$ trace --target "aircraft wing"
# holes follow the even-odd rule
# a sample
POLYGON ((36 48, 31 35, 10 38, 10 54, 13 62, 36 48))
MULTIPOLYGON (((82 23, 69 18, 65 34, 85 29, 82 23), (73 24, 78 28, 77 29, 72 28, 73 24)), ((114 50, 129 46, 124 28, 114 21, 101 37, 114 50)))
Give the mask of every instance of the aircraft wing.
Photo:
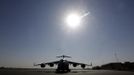
POLYGON ((74 64, 81 65, 85 64, 84 65, 88 66, 88 64, 81 63, 70 61, 66 61, 70 64, 74 64))
POLYGON ((79 64, 83 69, 87 66, 92 66, 92 62, 91 65, 83 63, 74 62, 70 61, 66 61, 74 67, 78 66, 79 64))
POLYGON ((50 62, 44 63, 45 62, 38 64, 34 64, 34 66, 39 66, 43 68, 47 65, 50 65, 48 66, 53 67, 55 63, 56 65, 60 62, 58 61, 52 61, 54 62, 50 62))
POLYGON ((43 64, 58 64, 60 62, 58 61, 52 61, 54 62, 49 62, 43 64))

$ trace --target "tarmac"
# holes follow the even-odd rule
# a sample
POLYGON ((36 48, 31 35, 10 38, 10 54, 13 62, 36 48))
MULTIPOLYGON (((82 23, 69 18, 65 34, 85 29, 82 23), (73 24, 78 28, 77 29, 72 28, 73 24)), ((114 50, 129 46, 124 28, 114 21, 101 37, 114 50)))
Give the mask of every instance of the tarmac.
POLYGON ((128 71, 120 71, 106 70, 71 70, 71 72, 67 73, 55 73, 55 70, 47 70, 33 69, 0 69, 0 75, 61 75, 59 74, 64 75, 134 75, 134 72, 128 71))

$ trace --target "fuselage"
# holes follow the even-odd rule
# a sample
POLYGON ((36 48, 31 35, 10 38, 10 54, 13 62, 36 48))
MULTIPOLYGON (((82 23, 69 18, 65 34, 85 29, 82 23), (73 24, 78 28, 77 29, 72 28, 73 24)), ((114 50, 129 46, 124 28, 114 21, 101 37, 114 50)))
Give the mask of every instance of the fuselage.
POLYGON ((69 63, 65 60, 61 59, 59 63, 58 64, 57 70, 55 71, 60 72, 69 72, 70 71, 69 67, 69 63))

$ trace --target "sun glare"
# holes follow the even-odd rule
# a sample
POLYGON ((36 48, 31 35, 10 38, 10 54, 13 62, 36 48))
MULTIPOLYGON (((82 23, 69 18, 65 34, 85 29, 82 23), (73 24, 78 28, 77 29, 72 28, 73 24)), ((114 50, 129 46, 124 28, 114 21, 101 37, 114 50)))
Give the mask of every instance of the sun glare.
POLYGON ((71 14, 69 15, 68 15, 66 19, 67 25, 71 28, 75 28, 79 26, 81 21, 81 19, 79 15, 77 14, 71 14))

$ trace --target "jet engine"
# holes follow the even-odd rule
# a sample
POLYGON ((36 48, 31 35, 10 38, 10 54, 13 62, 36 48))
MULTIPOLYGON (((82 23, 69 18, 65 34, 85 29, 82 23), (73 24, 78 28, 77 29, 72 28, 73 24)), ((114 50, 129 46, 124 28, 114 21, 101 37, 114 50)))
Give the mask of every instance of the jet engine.
POLYGON ((80 66, 84 69, 86 65, 84 64, 83 64, 80 66))
POLYGON ((76 67, 78 65, 75 63, 74 62, 73 67, 76 67))
POLYGON ((41 68, 44 68, 45 66, 46 65, 42 63, 41 65, 40 63, 41 68))
POLYGON ((55 65, 52 63, 50 63, 49 66, 52 67, 55 65))

